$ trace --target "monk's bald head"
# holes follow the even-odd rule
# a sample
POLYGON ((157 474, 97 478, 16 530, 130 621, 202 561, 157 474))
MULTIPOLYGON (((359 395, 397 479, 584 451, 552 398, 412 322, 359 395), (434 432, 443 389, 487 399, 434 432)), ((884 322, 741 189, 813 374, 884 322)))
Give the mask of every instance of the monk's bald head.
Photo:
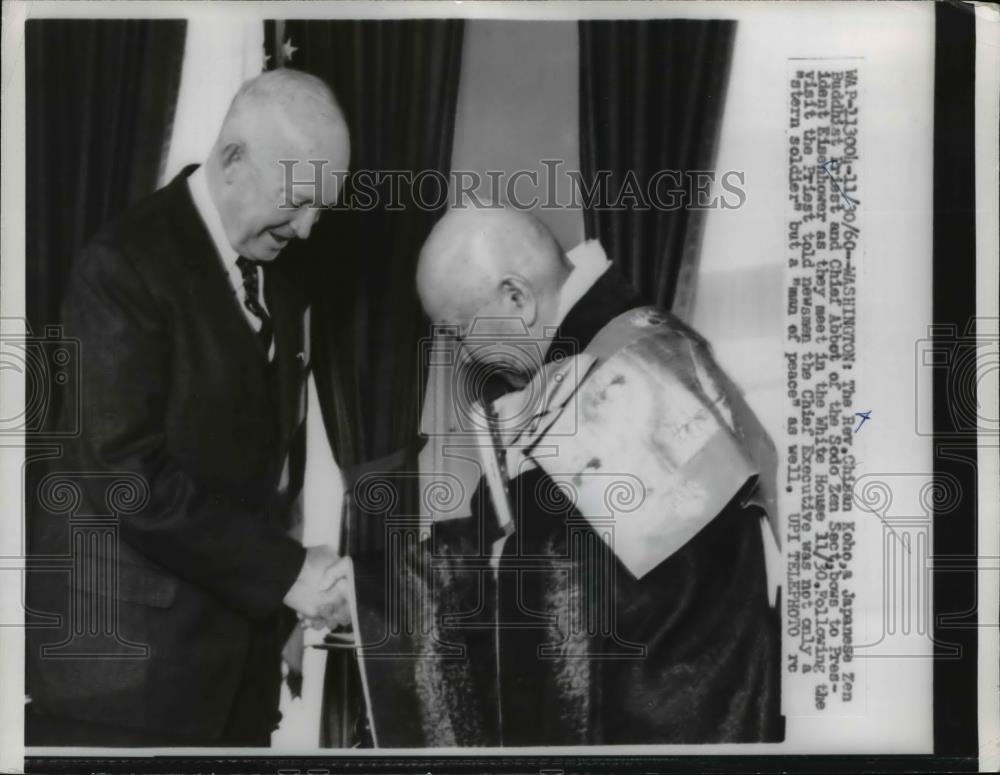
POLYGON ((538 342, 546 341, 545 331, 556 323, 560 289, 569 273, 569 265, 551 232, 535 216, 510 208, 489 209, 467 207, 452 209, 438 222, 421 250, 417 274, 417 288, 425 311, 435 323, 454 326, 463 338, 468 337, 466 348, 473 360, 494 365, 504 372, 525 376, 541 363, 529 364, 508 346, 511 342, 523 342, 527 336, 538 342))
POLYGON ((210 188, 231 245, 239 254, 261 261, 273 260, 290 239, 307 237, 321 209, 335 203, 339 183, 347 169, 350 155, 349 134, 345 118, 330 88, 320 79, 304 72, 278 68, 247 81, 233 98, 207 165, 210 188))
POLYGON ((417 276, 418 291, 431 320, 446 320, 457 315, 461 317, 492 301, 505 290, 504 282, 523 283, 537 299, 544 299, 557 294, 568 271, 566 260, 556 240, 546 226, 533 215, 510 207, 487 208, 464 207, 450 210, 436 225, 421 250, 417 276))

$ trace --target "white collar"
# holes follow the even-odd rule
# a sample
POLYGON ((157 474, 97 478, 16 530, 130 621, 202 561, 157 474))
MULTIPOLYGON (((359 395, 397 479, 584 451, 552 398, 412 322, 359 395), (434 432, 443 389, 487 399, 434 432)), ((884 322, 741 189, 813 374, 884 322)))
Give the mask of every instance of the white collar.
POLYGON ((231 272, 238 257, 238 253, 231 245, 226 234, 221 217, 210 193, 204 165, 197 168, 187 179, 189 188, 194 204, 208 231, 217 252, 220 257, 227 272, 231 272))
POLYGON ((611 265, 600 242, 595 239, 585 241, 567 253, 567 258, 574 267, 559 292, 558 318, 555 325, 560 326, 569 312, 611 265))

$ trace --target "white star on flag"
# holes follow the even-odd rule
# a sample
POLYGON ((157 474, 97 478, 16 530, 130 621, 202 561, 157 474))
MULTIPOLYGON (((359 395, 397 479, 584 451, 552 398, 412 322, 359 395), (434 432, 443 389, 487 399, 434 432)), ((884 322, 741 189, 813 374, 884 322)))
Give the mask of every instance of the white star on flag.
POLYGON ((290 37, 283 45, 282 49, 285 61, 291 61, 294 53, 298 48, 293 45, 290 37))

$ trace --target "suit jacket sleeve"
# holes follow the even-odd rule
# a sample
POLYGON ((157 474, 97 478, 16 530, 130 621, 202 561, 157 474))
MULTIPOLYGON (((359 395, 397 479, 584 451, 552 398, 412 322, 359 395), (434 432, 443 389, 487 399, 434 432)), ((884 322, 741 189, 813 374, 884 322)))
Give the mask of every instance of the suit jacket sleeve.
POLYGON ((211 592, 236 609, 255 619, 276 612, 301 569, 305 550, 265 514, 266 504, 252 503, 205 489, 171 457, 165 442, 164 421, 169 375, 170 342, 150 291, 126 255, 115 246, 98 242, 86 249, 77 264, 73 286, 67 297, 64 317, 69 335, 80 338, 83 421, 79 455, 87 470, 136 473, 146 479, 150 499, 139 512, 122 518, 119 535, 126 544, 172 573, 211 592))

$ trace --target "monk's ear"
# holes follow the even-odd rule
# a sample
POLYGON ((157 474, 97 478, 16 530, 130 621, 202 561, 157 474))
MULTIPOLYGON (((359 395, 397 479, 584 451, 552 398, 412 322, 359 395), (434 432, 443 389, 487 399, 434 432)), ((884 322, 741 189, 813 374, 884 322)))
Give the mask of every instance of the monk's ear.
POLYGON ((537 301, 532 286, 520 275, 512 274, 504 277, 500 287, 504 305, 516 316, 521 318, 528 327, 534 326, 537 314, 537 301))

